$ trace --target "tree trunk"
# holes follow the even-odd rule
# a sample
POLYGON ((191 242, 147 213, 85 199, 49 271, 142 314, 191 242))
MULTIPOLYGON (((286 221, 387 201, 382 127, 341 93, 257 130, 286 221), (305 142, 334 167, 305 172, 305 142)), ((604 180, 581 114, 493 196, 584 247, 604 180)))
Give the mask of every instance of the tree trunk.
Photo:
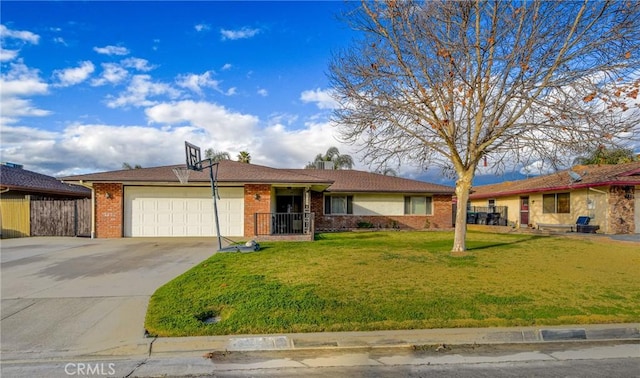
POLYGON ((452 251, 452 255, 465 255, 466 247, 467 212, 467 203, 468 201, 474 173, 473 171, 467 171, 459 174, 459 178, 456 182, 456 186, 455 190, 457 201, 456 217, 455 226, 454 241, 452 251))

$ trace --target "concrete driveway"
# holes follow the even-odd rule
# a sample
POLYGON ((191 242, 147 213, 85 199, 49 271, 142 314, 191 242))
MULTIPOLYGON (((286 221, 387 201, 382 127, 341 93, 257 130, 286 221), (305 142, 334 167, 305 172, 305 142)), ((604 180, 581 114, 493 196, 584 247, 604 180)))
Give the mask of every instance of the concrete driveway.
POLYGON ((150 295, 159 287, 212 255, 217 246, 215 238, 163 238, 97 239, 38 237, 2 240, 0 256, 1 266, 1 352, 3 361, 65 357, 98 354, 109 355, 128 354, 146 354, 151 340, 144 335, 144 319, 150 295))

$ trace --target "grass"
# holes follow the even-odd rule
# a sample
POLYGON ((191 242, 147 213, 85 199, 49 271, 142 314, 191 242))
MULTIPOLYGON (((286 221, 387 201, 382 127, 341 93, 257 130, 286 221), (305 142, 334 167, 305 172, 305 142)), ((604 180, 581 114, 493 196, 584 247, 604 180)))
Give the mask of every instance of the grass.
POLYGON ((355 232, 318 235, 316 242, 263 242, 261 252, 217 254, 157 290, 150 301, 146 318, 146 328, 152 335, 177 336, 262 333, 336 331, 456 327, 477 327, 634 322, 640 321, 640 252, 637 244, 614 242, 607 238, 595 239, 469 232, 466 240, 470 255, 465 257, 451 257, 452 232, 355 232), (209 325, 205 320, 215 316, 221 321, 209 325))

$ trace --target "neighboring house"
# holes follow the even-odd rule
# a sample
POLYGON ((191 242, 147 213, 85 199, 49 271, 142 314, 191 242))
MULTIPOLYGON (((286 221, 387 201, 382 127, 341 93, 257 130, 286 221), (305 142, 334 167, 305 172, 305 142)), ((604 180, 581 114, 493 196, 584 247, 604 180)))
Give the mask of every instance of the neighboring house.
POLYGON ((508 222, 520 227, 547 228, 554 228, 570 230, 580 216, 586 216, 590 218, 589 224, 599 226, 598 232, 613 234, 640 233, 640 161, 616 165, 587 165, 575 166, 569 170, 522 180, 474 187, 470 199, 470 205, 478 207, 507 207, 508 222))
MULTIPOLYGON (((452 223, 452 200, 453 188, 424 182, 352 170, 322 170, 280 169, 226 160, 219 162, 217 176, 219 198, 217 202, 221 235, 227 237, 292 240, 312 240, 314 231, 351 229, 364 226, 411 229, 450 228, 452 223)), ((95 205, 95 219, 94 236, 102 238, 149 236, 215 236, 213 216, 213 202, 208 169, 201 172, 189 171, 188 183, 180 184, 172 169, 185 166, 165 166, 130 170, 124 170, 65 177, 64 182, 83 184, 92 188, 95 205)))
POLYGON ((78 218, 83 218, 82 214, 78 215, 78 200, 87 199, 80 206, 80 213, 86 207, 87 229, 88 235, 90 226, 90 204, 91 190, 84 187, 64 183, 53 177, 23 169, 21 165, 3 162, 0 166, 0 216, 3 238, 30 236, 74 236, 82 234, 82 224, 78 225, 78 218))

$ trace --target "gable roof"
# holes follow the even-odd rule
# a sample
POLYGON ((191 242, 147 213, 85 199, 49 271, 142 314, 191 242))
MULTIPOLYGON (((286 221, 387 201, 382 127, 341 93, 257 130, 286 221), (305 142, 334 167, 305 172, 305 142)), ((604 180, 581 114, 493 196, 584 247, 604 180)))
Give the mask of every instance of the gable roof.
POLYGON ((0 187, 3 190, 8 189, 14 191, 27 192, 37 194, 41 194, 62 195, 74 197, 90 197, 92 191, 85 187, 64 183, 53 177, 31 171, 16 167, 0 165, 0 187))
MULTIPOLYGON (((407 193, 434 193, 453 194, 454 190, 452 187, 373 173, 353 170, 280 169, 228 160, 219 161, 217 179, 219 183, 254 183, 277 184, 309 184, 319 189, 334 192, 384 192, 407 193)), ((126 183, 159 183, 170 184, 179 182, 173 171, 174 168, 184 168, 184 165, 167 166, 113 171, 64 177, 63 180, 69 182, 105 183, 109 182, 126 183)), ((190 183, 198 183, 209 182, 209 170, 205 169, 200 172, 190 171, 188 179, 190 183)))
POLYGON ((310 169, 298 169, 290 171, 301 172, 333 181, 333 184, 326 190, 330 192, 383 192, 404 193, 427 193, 450 194, 454 193, 453 187, 426 182, 398 177, 384 175, 376 173, 353 170, 332 170, 310 169))
POLYGON ((473 199, 479 199, 531 193, 578 189, 598 186, 617 185, 626 186, 640 185, 640 162, 634 162, 625 164, 609 165, 579 165, 566 170, 550 174, 517 181, 512 181, 475 187, 469 198, 473 199), (574 174, 577 180, 570 175, 571 170, 574 174))

